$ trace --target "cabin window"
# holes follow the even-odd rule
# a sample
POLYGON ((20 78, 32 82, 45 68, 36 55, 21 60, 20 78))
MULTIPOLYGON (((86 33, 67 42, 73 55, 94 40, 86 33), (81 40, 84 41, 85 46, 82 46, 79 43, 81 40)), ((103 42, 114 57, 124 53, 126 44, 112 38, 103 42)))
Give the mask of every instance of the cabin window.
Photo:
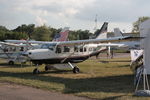
POLYGON ((92 51, 94 49, 90 48, 89 47, 89 51, 92 51))
POLYGON ((84 51, 85 53, 87 50, 85 46, 84 51))
POLYGON ((22 47, 21 46, 20 51, 24 51, 24 47, 22 47))
POLYGON ((83 48, 80 48, 80 52, 83 52, 83 48))
POLYGON ((97 51, 97 47, 96 49, 94 46, 93 51, 97 51))
POLYGON ((74 52, 78 52, 78 47, 76 46, 74 46, 74 52))
POLYGON ((66 46, 64 46, 64 52, 69 52, 70 50, 70 48, 66 46))
POLYGON ((56 49, 56 53, 61 53, 61 47, 57 47, 56 49))
POLYGON ((48 47, 48 48, 53 51, 55 49, 51 46, 48 47))

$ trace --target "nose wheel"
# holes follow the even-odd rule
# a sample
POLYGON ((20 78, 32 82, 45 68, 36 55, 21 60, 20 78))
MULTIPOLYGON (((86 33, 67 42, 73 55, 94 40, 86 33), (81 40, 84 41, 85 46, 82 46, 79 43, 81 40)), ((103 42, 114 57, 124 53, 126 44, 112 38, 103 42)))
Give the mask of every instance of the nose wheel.
POLYGON ((40 72, 36 67, 33 71, 33 74, 39 74, 40 72))
POLYGON ((36 63, 36 67, 33 71, 33 74, 39 74, 40 72, 38 69, 39 65, 37 64, 36 63))
POLYGON ((48 71, 49 69, 47 65, 45 67, 45 71, 48 71))

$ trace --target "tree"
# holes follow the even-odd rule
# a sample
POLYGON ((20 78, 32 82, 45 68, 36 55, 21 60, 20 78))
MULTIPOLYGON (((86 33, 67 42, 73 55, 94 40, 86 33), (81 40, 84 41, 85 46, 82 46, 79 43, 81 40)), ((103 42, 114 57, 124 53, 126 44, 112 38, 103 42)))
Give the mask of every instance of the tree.
POLYGON ((17 27, 17 28, 11 31, 15 32, 19 32, 20 34, 24 33, 28 35, 29 38, 31 38, 31 35, 34 31, 35 25, 33 24, 25 25, 27 24, 22 24, 22 25, 17 27))
POLYGON ((142 16, 144 17, 139 17, 138 20, 133 23, 133 27, 132 32, 137 33, 139 32, 139 26, 141 22, 145 22, 144 21, 149 19, 150 17, 142 16))
POLYGON ((40 41, 49 41, 50 40, 50 36, 51 32, 49 28, 50 27, 48 27, 44 25, 42 26, 36 27, 32 35, 33 39, 40 41))

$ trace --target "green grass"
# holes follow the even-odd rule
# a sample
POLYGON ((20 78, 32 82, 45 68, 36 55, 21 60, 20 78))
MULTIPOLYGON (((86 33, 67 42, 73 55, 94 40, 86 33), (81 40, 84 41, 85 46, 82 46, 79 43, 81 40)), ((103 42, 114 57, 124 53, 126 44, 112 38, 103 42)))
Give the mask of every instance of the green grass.
POLYGON ((6 65, 1 62, 0 66, 0 81, 3 82, 17 83, 18 84, 30 86, 47 90, 60 92, 68 94, 73 94, 78 96, 82 96, 92 98, 103 100, 141 100, 141 99, 145 100, 149 100, 149 98, 143 97, 137 97, 133 96, 134 89, 133 82, 133 76, 131 71, 129 67, 129 62, 121 62, 122 61, 130 60, 127 58, 115 58, 117 59, 109 60, 105 59, 106 63, 101 63, 100 60, 92 59, 94 60, 88 60, 77 65, 80 67, 81 73, 77 74, 73 74, 72 71, 59 71, 51 70, 53 71, 44 72, 44 67, 42 66, 40 67, 40 71, 43 71, 38 75, 33 75, 32 73, 32 69, 33 71, 34 67, 26 66, 20 67, 20 65, 10 66, 6 65), (114 62, 118 60, 121 61, 119 62, 114 62))

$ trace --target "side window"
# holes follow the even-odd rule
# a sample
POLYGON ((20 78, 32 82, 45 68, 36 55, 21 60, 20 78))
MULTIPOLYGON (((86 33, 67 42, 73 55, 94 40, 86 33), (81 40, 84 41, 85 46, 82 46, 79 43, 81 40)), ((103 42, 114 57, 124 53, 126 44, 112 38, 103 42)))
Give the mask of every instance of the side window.
POLYGON ((88 51, 87 50, 85 46, 84 48, 84 52, 88 51))
POLYGON ((53 47, 49 46, 49 49, 53 51, 55 49, 53 47))
POLYGON ((89 51, 92 51, 92 48, 89 48, 89 51))
POLYGON ((74 46, 74 52, 78 52, 78 47, 76 46, 74 46))
POLYGON ((83 48, 80 48, 80 52, 83 52, 83 48))
POLYGON ((20 51, 24 51, 24 47, 22 47, 21 46, 20 51))
POLYGON ((61 53, 61 47, 57 47, 56 49, 56 53, 61 53))
POLYGON ((62 52, 70 52, 70 48, 66 46, 64 46, 64 51, 62 52))

